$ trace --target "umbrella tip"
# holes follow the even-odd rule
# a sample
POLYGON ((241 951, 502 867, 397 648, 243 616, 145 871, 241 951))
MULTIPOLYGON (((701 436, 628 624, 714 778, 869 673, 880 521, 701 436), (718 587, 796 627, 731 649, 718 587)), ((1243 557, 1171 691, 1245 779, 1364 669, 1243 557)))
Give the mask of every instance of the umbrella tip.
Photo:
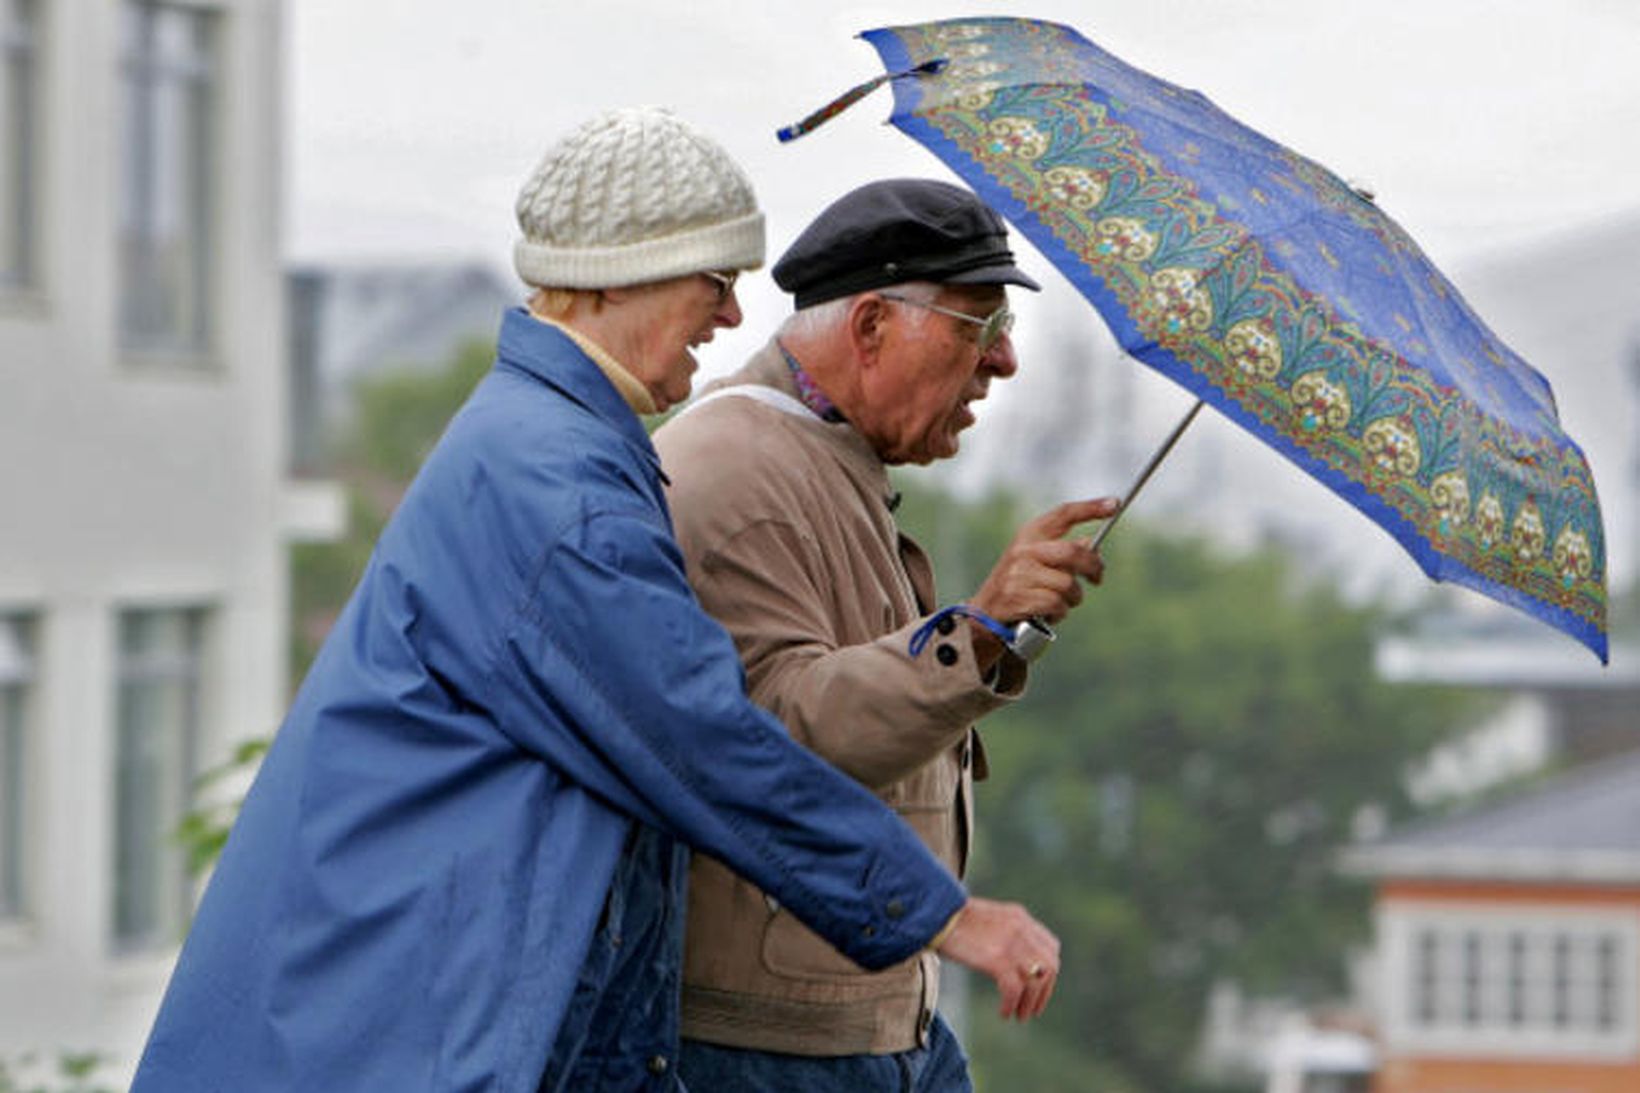
POLYGON ((776 131, 776 138, 781 143, 788 143, 806 134, 832 118, 883 84, 890 81, 914 76, 935 75, 949 65, 949 58, 937 57, 905 69, 884 74, 857 85, 797 122, 776 131))

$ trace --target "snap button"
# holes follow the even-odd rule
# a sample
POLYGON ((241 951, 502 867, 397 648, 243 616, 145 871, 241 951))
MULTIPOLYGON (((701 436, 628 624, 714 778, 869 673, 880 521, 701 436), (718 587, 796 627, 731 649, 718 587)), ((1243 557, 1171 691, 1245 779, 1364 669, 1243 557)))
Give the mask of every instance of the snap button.
POLYGON ((669 1068, 669 1061, 665 1056, 659 1055, 652 1056, 647 1064, 647 1068, 650 1073, 657 1076, 665 1074, 669 1068))
POLYGON ((958 662, 960 655, 952 645, 942 644, 936 647, 936 658, 942 666, 952 666, 958 662))
POLYGON ((898 919, 904 916, 905 910, 904 902, 898 898, 892 898, 886 905, 885 912, 889 918, 898 919))

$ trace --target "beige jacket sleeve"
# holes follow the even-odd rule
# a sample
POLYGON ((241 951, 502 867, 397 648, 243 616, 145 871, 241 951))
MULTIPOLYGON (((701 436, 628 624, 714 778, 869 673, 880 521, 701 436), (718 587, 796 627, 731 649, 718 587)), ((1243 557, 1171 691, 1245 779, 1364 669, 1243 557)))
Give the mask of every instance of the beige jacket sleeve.
POLYGON ((914 659, 908 650, 912 636, 927 619, 895 602, 880 573, 838 573, 852 568, 836 556, 844 544, 821 544, 817 533, 791 522, 763 518, 688 560, 701 603, 732 633, 746 666, 750 696, 779 717, 799 740, 866 785, 877 790, 908 775, 943 750, 960 744, 974 721, 1020 694, 1025 674, 1023 665, 1005 657, 1003 670, 989 682, 980 679, 967 626, 959 622, 933 638, 914 659), (910 614, 912 620, 883 633, 882 627, 910 614))

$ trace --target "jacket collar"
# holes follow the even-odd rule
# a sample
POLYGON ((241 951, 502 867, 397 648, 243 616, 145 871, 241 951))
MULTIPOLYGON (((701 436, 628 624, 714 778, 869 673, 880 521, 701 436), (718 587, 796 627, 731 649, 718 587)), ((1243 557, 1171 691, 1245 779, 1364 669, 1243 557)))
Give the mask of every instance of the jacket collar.
POLYGON ((505 312, 498 340, 497 355, 498 367, 509 367, 533 376, 606 423, 643 454, 659 475, 660 462, 641 420, 597 364, 564 332, 531 316, 525 308, 517 307, 505 312))
MULTIPOLYGON (((877 491, 891 511, 897 505, 898 495, 891 487, 886 466, 865 438, 848 421, 828 422, 817 416, 809 418, 809 427, 823 430, 832 442, 833 452, 877 491)), ((743 384, 754 384, 773 388, 800 400, 800 393, 791 371, 786 364, 783 349, 772 339, 734 373, 710 384, 700 394, 704 394, 722 387, 743 384)))

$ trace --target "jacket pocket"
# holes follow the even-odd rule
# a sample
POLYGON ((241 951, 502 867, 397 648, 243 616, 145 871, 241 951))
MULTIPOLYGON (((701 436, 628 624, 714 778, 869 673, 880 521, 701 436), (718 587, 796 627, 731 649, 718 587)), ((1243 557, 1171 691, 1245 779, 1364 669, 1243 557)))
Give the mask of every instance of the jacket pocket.
POLYGON ((784 908, 772 911, 765 924, 761 947, 761 959, 766 972, 783 978, 816 982, 831 982, 840 986, 860 982, 861 978, 871 974, 804 926, 784 908))

